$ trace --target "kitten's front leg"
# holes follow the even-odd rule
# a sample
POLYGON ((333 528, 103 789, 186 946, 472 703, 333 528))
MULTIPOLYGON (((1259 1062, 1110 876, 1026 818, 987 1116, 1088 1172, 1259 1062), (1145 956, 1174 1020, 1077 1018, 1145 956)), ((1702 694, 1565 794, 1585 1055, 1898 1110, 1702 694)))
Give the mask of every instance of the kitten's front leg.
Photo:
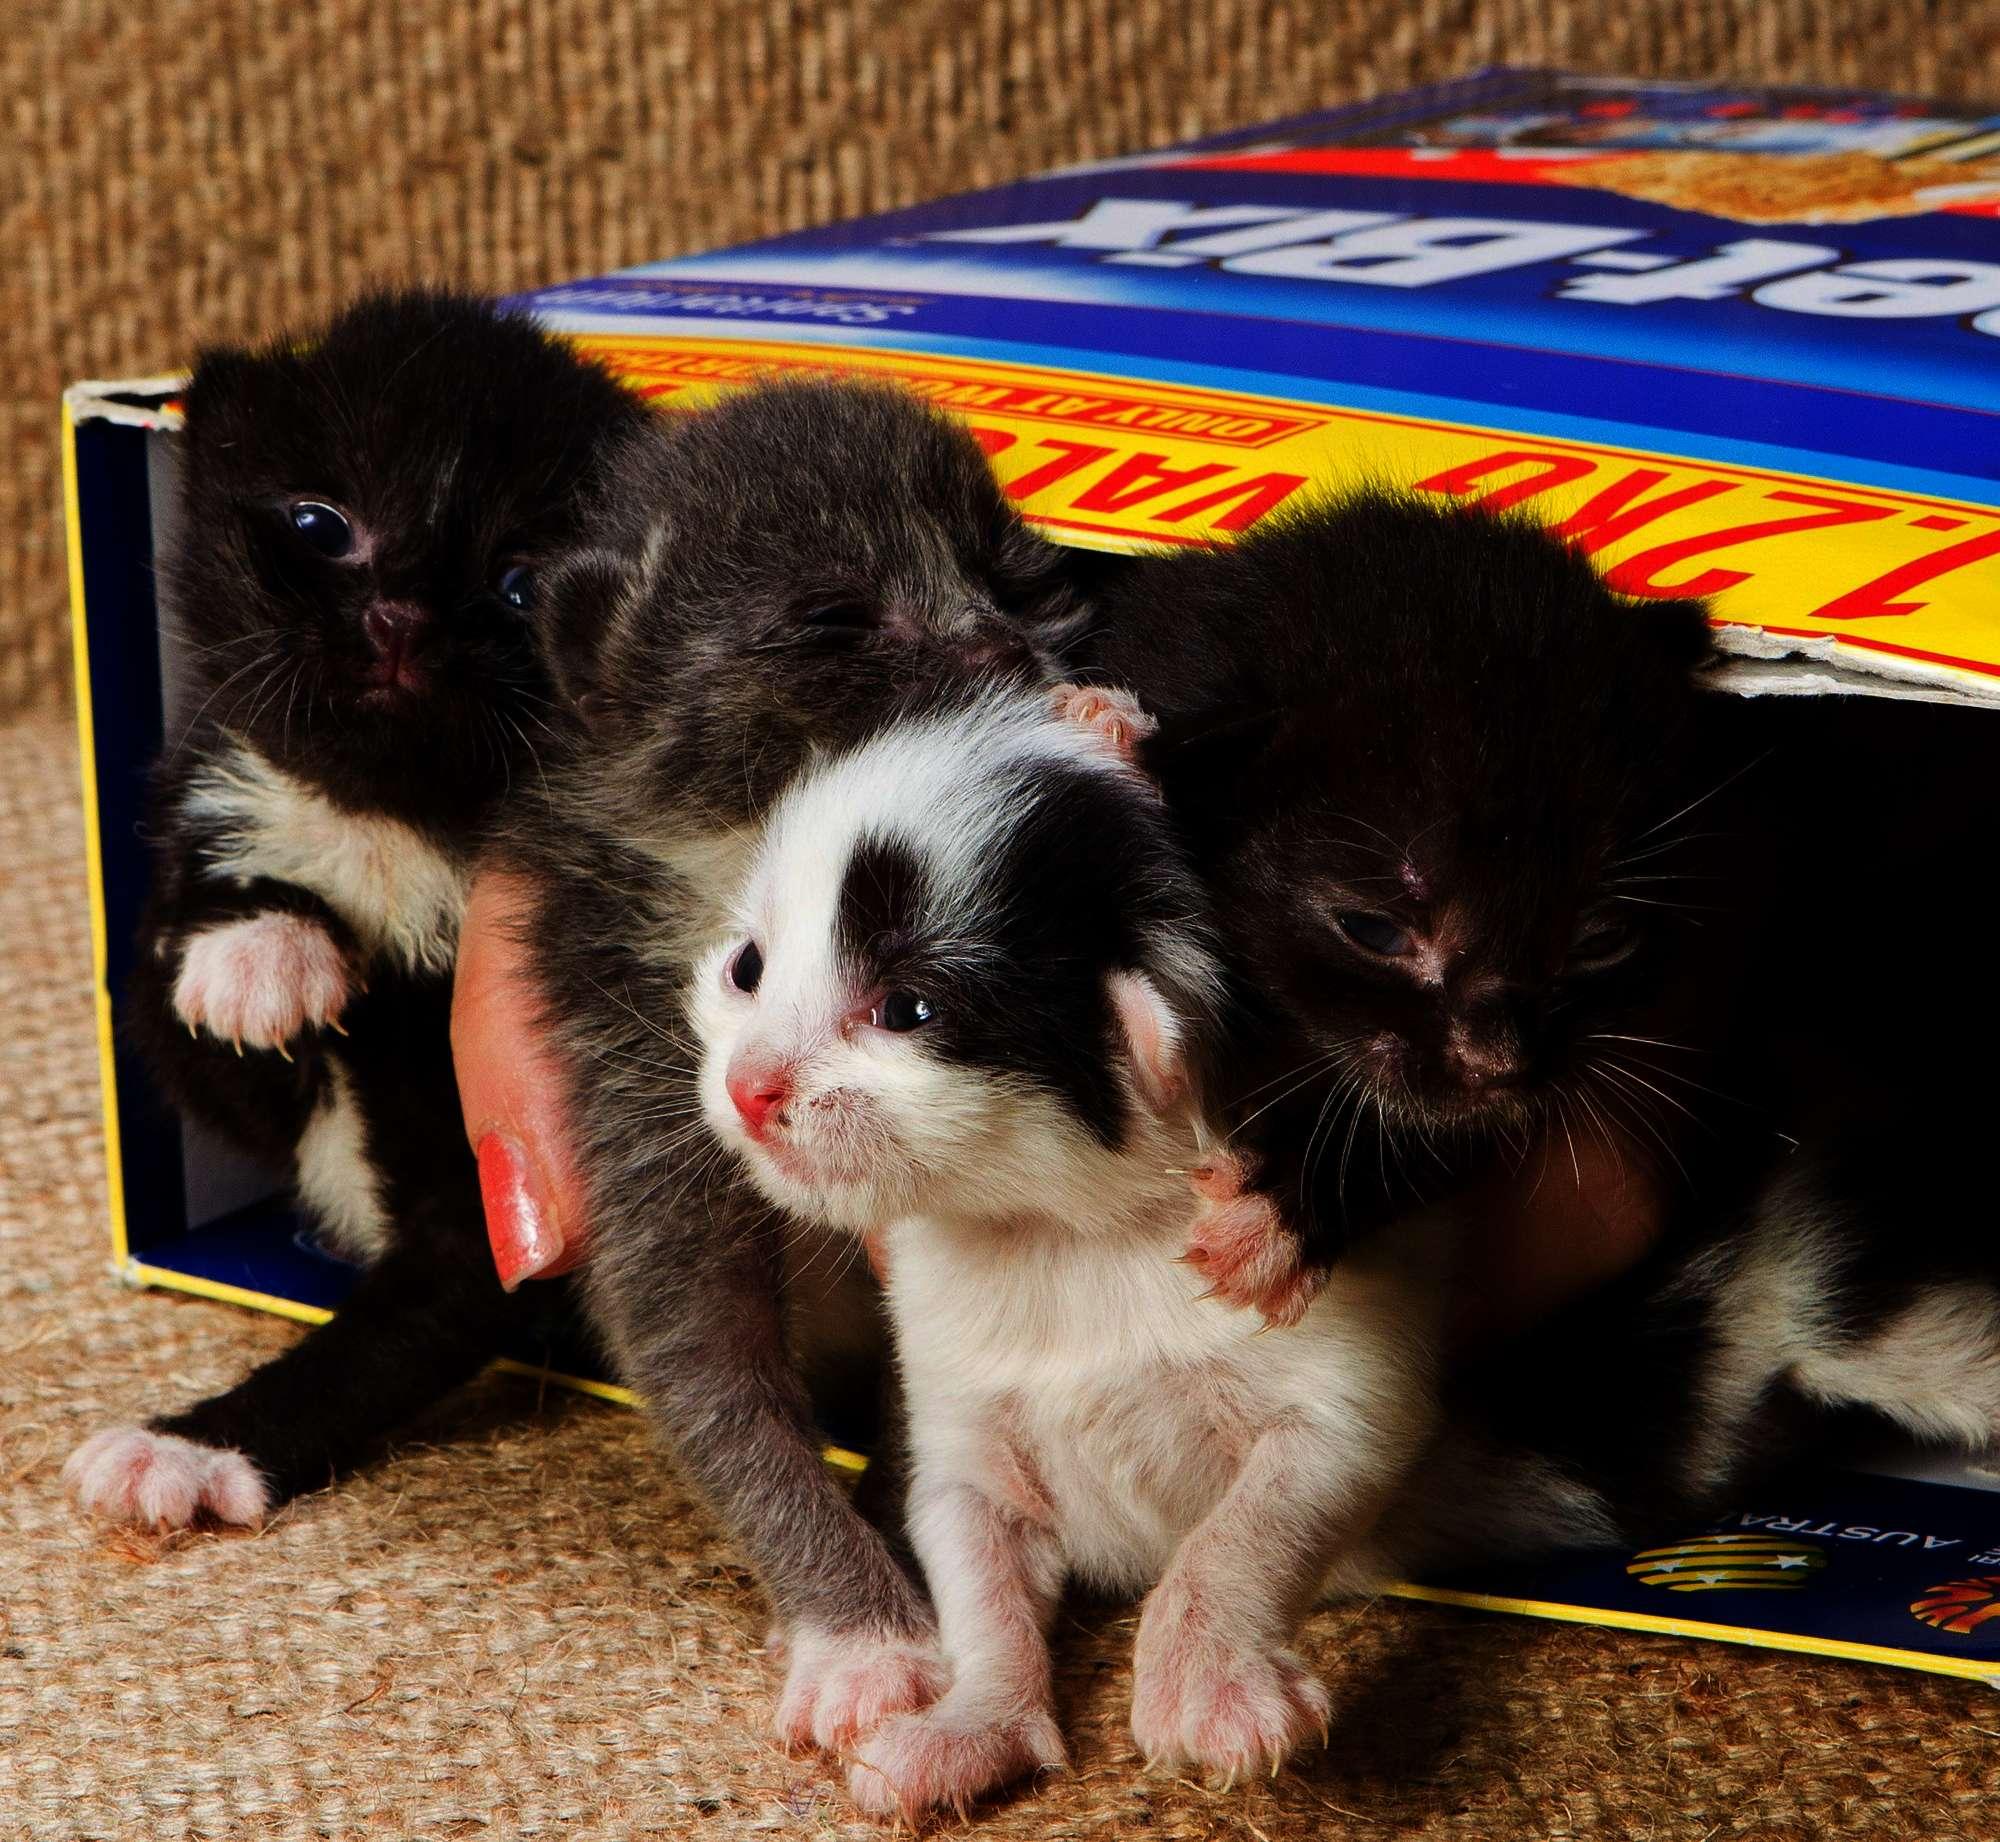
MULTIPOLYGON (((1428 1364, 1415 1344, 1393 1345, 1398 1322, 1378 1300, 1374 1322, 1385 1335, 1354 1355, 1346 1397, 1278 1418, 1260 1434, 1224 1497, 1184 1540, 1143 1608, 1136 1648, 1132 1729, 1148 1764, 1189 1765, 1227 1782, 1278 1765, 1305 1740, 1326 1730, 1330 1706, 1327 1690, 1290 1647, 1304 1615, 1333 1582, 1348 1588, 1366 1537, 1407 1470, 1432 1420, 1428 1364)), ((1281 1335, 1314 1336, 1318 1323, 1281 1335)))
POLYGON ((934 1699, 945 1687, 932 1618, 916 1586, 825 1469, 805 1387, 786 1343, 780 1310, 779 1265, 770 1215, 722 1171, 680 1173, 670 1175, 676 1205, 663 1221, 646 1198, 605 1189, 594 1199, 594 1253, 585 1274, 598 1320, 610 1332, 620 1370, 758 1575, 776 1614, 787 1673, 774 1721, 787 1748, 839 1750, 871 1724, 934 1699))
MULTIPOLYGON (((866 1737, 848 1771, 850 1791, 863 1811, 914 1823, 928 1812, 947 1807, 962 1813, 973 1800, 1029 1774, 1066 1766, 1066 1753, 1054 1718, 1051 1667, 1044 1634, 1060 1593, 1064 1567, 1034 1489, 994 1490, 995 1481, 928 1476, 920 1465, 911 1498, 912 1536, 937 1606, 943 1650, 953 1672, 951 1688, 933 1707, 891 1720, 866 1737)), ((1011 1457, 1001 1470, 1017 1480, 1030 1475, 1023 1461, 1011 1457)))

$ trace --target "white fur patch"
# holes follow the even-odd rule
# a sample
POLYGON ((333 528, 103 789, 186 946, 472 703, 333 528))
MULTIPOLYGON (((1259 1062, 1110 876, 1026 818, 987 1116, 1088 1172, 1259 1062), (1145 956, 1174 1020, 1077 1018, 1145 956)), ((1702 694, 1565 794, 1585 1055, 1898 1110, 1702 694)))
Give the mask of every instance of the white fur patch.
POLYGON ((2000 1294, 1990 1285, 1970 1283, 1940 1288, 1924 1296, 1864 1343, 1810 1356, 1798 1364, 1793 1378, 1802 1391, 1831 1403, 1866 1405, 1899 1422, 1921 1440, 1946 1442, 1974 1450, 1989 1448, 2000 1436, 2000 1294))
POLYGON ((63 1465, 63 1483, 80 1508, 103 1519, 155 1528, 176 1529, 191 1526, 203 1511, 220 1522, 247 1527, 261 1524, 271 1505, 270 1487, 244 1454, 135 1426, 102 1430, 78 1447, 63 1465))
POLYGON ((320 896, 356 934, 369 956, 380 954, 411 971, 447 972, 452 965, 469 885, 469 867, 397 820, 344 811, 240 742, 195 774, 183 799, 189 817, 218 836, 206 864, 211 875, 243 882, 265 877, 306 889, 320 896))
POLYGON ((387 1246, 391 1226, 377 1188, 376 1170, 368 1157, 364 1122, 347 1069, 336 1059, 329 1059, 330 1087, 300 1137, 296 1151, 296 1183, 300 1200, 323 1224, 342 1252, 364 1262, 378 1258, 387 1246))
POLYGON ((349 998, 349 974, 342 951, 321 925, 307 917, 268 911, 197 931, 186 941, 173 994, 174 1009, 185 1024, 237 1045, 274 1050, 306 1030, 336 1020, 349 998))

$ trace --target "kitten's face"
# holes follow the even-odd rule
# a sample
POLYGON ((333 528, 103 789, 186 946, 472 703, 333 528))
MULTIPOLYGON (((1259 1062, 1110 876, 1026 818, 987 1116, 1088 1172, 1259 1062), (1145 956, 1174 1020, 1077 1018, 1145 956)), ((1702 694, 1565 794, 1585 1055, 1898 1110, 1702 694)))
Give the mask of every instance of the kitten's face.
MULTIPOLYGON (((1028 758, 987 749, 997 732, 972 719, 906 726, 817 771, 790 791, 771 819, 728 938, 695 968, 688 1011, 700 1044, 703 1116, 775 1200, 809 1217, 863 1230, 909 1212, 1000 1218, 1089 1211, 1092 1189, 1179 1100, 1181 1031, 1152 982, 1133 968, 1147 949, 1135 944, 1191 898, 1156 798, 1135 776, 1076 758, 1097 745, 1050 723, 1038 735, 1054 745, 1028 758)), ((1026 731, 998 736, 1003 752, 1026 731)))
POLYGON ((1197 836, 1244 990, 1262 1020, 1234 1102, 1239 1124, 1267 1107, 1300 1128, 1277 1137, 1307 1143, 1307 1187, 1359 1158, 1393 1176, 1398 1145, 1413 1170, 1444 1140, 1515 1137, 1544 1117, 1582 1131, 1656 1115, 1685 1095, 1657 1011, 1675 987, 1704 907, 1716 899, 1693 835, 1705 829, 1693 669, 1707 649, 1700 608, 1620 603, 1579 557, 1536 529, 1403 500, 1347 504, 1160 572, 1164 586, 1181 579, 1200 617, 1266 635, 1228 687, 1235 712, 1192 711, 1162 743, 1162 767, 1197 836))
POLYGON ((371 803, 442 801, 503 785, 549 695, 533 642, 538 561, 575 537, 580 486, 607 434, 643 414, 606 376, 582 365, 526 325, 472 304, 410 296, 352 309, 310 350, 212 354, 200 365, 188 396, 184 541, 173 566, 182 621, 204 664, 206 715, 285 766, 371 803))
POLYGON ((1346 752, 1294 731, 1266 759, 1276 783, 1314 789, 1246 828, 1226 873, 1261 899, 1237 910, 1255 989, 1322 1066, 1315 1086, 1373 1106, 1393 1126, 1412 1131, 1501 1131, 1527 1124, 1560 1091, 1590 1091, 1610 1113, 1625 1111, 1652 1052, 1629 1042, 1671 978, 1701 889, 1675 880, 1687 857, 1672 826, 1671 781, 1655 797, 1620 797, 1591 777, 1523 772, 1521 799, 1476 776, 1482 768, 1504 782, 1510 768, 1481 750, 1468 783, 1413 769, 1386 777, 1346 752))
MULTIPOLYGON (((791 865, 777 863, 760 875, 749 911, 762 918, 713 951, 696 969, 688 1006, 702 1053, 700 1089, 704 1117, 720 1141, 737 1152, 770 1199, 804 1217, 863 1233, 911 1212, 989 1212, 996 1217, 1037 1213, 1066 1188, 1064 1170, 1091 1161, 1095 1142, 1046 1086, 1008 1073, 1007 1064, 1023 1047, 976 967, 983 949, 905 935, 858 941, 791 865)), ((895 874, 886 863, 857 869, 858 882, 895 874)))
POLYGON ((741 824, 764 809, 812 751, 839 749, 902 715, 959 702, 982 685, 1048 682, 1082 625, 1075 558, 1033 535, 1003 498, 971 437, 914 399, 877 388, 792 385, 750 392, 637 441, 618 469, 632 483, 614 522, 550 581, 550 599, 584 636, 559 642, 556 672, 609 746, 636 762, 654 797, 684 800, 720 823, 741 824))

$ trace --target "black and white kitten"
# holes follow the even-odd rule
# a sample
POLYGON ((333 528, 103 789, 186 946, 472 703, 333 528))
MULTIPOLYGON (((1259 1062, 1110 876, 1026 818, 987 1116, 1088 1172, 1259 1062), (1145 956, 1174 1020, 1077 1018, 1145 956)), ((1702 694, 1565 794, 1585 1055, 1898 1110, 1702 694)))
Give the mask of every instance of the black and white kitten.
MULTIPOLYGON (((592 1235, 585 1295, 623 1376, 763 1580, 790 1654, 777 1725, 788 1744, 836 1746, 885 1713, 926 1700, 938 1684, 930 1614, 914 1585, 824 1470, 784 1297, 787 1272, 842 1263, 760 1199, 704 1137, 682 999, 690 968, 722 927, 767 809, 807 762, 918 711, 952 705, 997 682, 1048 682, 1084 622, 1071 557, 1032 534, 1002 495, 980 450, 963 429, 907 394, 877 386, 816 382, 755 389, 624 445, 615 468, 620 485, 582 549, 546 576, 558 681, 588 717, 589 741, 549 774, 550 796, 509 841, 508 853, 543 891, 530 939, 551 1032, 565 1060, 592 1235)), ((875 1305, 817 1299, 817 1316, 866 1315, 873 1332, 875 1305)))
POLYGON ((81 1505, 103 1516, 174 1527, 204 1514, 240 1525, 335 1475, 492 1356, 512 1316, 487 1255, 475 1169, 459 1121, 447 1033, 451 965, 473 857, 497 800, 531 762, 552 692, 534 640, 537 565, 578 538, 582 491, 611 438, 650 419, 634 397, 531 324, 468 298, 417 291, 364 299, 308 341, 204 353, 187 392, 178 543, 161 561, 190 653, 198 709, 157 769, 152 822, 154 875, 128 1007, 130 1026, 173 1104, 294 1174, 299 1197, 335 1245, 368 1268, 337 1317, 224 1394, 136 1427, 102 1431, 71 1456, 64 1475, 81 1505))

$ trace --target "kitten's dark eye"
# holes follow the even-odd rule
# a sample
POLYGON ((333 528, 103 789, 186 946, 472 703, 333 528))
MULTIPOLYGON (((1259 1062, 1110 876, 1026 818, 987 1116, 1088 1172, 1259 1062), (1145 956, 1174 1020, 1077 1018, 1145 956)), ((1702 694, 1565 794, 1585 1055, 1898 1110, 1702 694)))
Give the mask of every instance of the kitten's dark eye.
POLYGON ((871 1014, 870 1020, 877 1028, 900 1033, 913 1031, 932 1019, 933 1009, 928 1001, 915 993, 900 990, 889 992, 871 1014))
POLYGON ((1637 943, 1639 936, 1635 923, 1616 915, 1591 916, 1584 922, 1572 947, 1568 963, 1572 970, 1592 970, 1605 967, 1625 957, 1637 943))
POLYGON ((499 579, 497 591, 501 599, 518 610, 527 611, 533 608, 536 602, 536 585, 532 571, 525 566, 517 565, 508 569, 499 579))
POLYGON ((293 529, 314 549, 327 558, 338 559, 346 556, 354 549, 355 539, 352 526, 347 518, 337 507, 322 501, 300 500, 290 503, 288 514, 293 529))
POLYGON ((1336 925, 1347 938, 1368 952, 1387 957, 1400 957, 1410 953, 1413 945, 1410 935, 1388 916, 1362 911, 1347 911, 1336 916, 1336 925))
POLYGON ((755 941, 745 943, 731 962, 728 969, 729 982, 739 991, 749 994, 757 990, 764 968, 763 956, 755 941))
POLYGON ((831 599, 801 608, 798 617, 802 625, 831 630, 864 631, 873 629, 879 625, 878 611, 867 603, 856 599, 831 599))

